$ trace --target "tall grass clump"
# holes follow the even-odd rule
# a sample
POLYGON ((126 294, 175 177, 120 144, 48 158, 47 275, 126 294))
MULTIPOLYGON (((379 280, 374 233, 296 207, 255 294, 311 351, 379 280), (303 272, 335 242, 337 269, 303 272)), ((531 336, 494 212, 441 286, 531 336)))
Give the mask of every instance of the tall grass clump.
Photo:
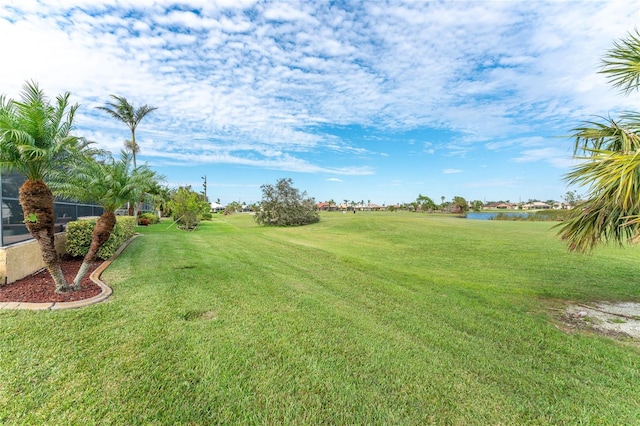
POLYGON ((527 221, 534 222, 557 221, 561 221, 566 219, 571 211, 567 210, 552 210, 542 210, 530 212, 520 212, 516 213, 502 212, 497 213, 496 215, 489 220, 508 221, 527 221))

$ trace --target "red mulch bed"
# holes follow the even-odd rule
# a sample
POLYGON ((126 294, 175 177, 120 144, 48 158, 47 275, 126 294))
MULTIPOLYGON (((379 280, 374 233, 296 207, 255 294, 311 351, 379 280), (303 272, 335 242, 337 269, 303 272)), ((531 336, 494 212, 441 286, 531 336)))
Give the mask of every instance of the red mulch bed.
MULTIPOLYGON (((4 286, 0 286, 0 302, 32 302, 36 303, 53 302, 68 302, 88 299, 101 293, 102 289, 96 284, 90 280, 90 274, 101 265, 102 261, 95 262, 81 282, 81 289, 63 294, 55 293, 55 283, 46 269, 40 271, 8 285, 4 286)), ((72 282, 79 268, 82 263, 82 259, 63 258, 61 263, 62 271, 68 283, 72 282)))

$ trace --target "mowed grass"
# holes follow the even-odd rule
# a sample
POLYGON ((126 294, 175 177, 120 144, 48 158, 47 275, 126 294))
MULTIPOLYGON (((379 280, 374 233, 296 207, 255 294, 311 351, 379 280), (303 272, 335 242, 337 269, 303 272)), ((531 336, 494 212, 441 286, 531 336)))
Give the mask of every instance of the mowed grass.
POLYGON ((276 229, 256 227, 249 215, 217 216, 190 234, 164 223, 146 228, 102 276, 115 290, 108 302, 76 310, 53 312, 0 311, 0 423, 7 424, 608 424, 636 424, 640 418, 640 352, 637 344, 582 332, 564 333, 553 317, 565 301, 640 300, 639 248, 602 248, 589 257, 569 253, 546 223, 479 221, 396 212, 346 214, 326 213, 319 224, 297 228, 276 229))

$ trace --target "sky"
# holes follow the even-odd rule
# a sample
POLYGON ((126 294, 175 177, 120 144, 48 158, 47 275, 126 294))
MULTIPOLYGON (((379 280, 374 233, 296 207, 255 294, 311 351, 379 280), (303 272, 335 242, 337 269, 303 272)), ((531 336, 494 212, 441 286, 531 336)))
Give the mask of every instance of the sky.
POLYGON ((164 176, 168 186, 190 185, 200 192, 206 175, 208 198, 224 203, 261 201, 261 186, 291 177, 294 186, 319 201, 361 201, 387 205, 414 201, 421 193, 438 202, 460 196, 469 200, 494 201, 562 200, 568 189, 583 193, 584 188, 568 188, 562 177, 574 167, 572 130, 584 122, 638 109, 638 95, 624 96, 599 73, 603 56, 640 23, 640 3, 625 1, 391 1, 119 0, 1 0, 0 5, 1 72, 0 93, 16 99, 26 81, 36 81, 50 98, 67 91, 79 106, 73 131, 118 155, 130 133, 127 127, 95 107, 105 105, 113 94, 127 98, 136 107, 146 104, 159 108, 143 120, 135 133, 140 149, 138 164, 145 163, 164 176))

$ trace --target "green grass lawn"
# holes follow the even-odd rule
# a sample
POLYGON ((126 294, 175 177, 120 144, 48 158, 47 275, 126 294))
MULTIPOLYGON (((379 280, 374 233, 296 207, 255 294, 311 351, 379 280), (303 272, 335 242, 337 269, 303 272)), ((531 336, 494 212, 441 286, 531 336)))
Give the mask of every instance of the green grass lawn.
POLYGON ((249 215, 216 216, 189 234, 164 223, 146 228, 102 276, 115 290, 108 302, 70 311, 0 311, 0 424, 322 424, 636 424, 640 418, 640 351, 637 344, 586 333, 565 333, 555 326, 554 314, 564 301, 640 300, 639 248, 602 248, 589 257, 568 253, 548 223, 477 221, 400 212, 346 214, 326 213, 319 224, 297 228, 276 229, 256 227, 249 215))

